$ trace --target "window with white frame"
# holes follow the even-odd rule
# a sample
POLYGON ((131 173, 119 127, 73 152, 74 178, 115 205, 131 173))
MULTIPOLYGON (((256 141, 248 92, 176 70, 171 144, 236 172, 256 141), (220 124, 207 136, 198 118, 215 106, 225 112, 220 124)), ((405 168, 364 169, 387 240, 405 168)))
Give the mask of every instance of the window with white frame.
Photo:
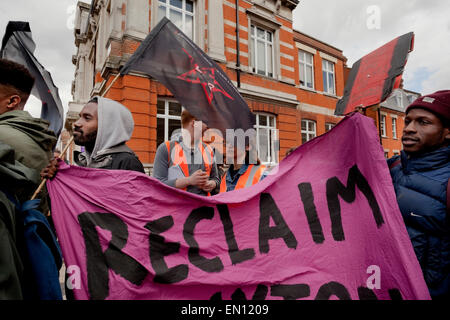
POLYGON ((190 39, 194 40, 194 1, 188 0, 158 0, 158 9, 157 22, 163 18, 164 16, 171 20, 175 25, 187 35, 190 39))
POLYGON ((251 29, 250 45, 251 57, 252 70, 256 73, 262 75, 270 77, 274 77, 274 41, 273 32, 252 24, 251 29))
POLYGON ((324 92, 330 94, 335 95, 335 70, 334 63, 330 61, 323 59, 322 61, 323 81, 324 88, 324 92))
POLYGON ((257 132, 257 153, 259 158, 263 164, 274 164, 278 162, 278 158, 277 156, 278 150, 278 146, 277 142, 278 140, 276 126, 276 119, 274 115, 265 114, 261 113, 256 113, 256 123, 255 128, 257 132))
POLYGON ((325 123, 325 132, 327 132, 331 130, 335 125, 334 123, 325 123))
POLYGON ((389 152, 388 151, 384 151, 384 157, 387 159, 389 159, 389 152))
POLYGON ((392 118, 392 131, 393 139, 397 139, 397 118, 392 118))
POLYGON ((301 87, 305 87, 313 89, 314 87, 314 76, 313 55, 310 53, 306 52, 302 50, 299 50, 299 63, 300 81, 300 85, 301 87))
POLYGON ((312 120, 302 119, 301 122, 301 127, 302 143, 304 143, 316 137, 316 122, 312 120))
POLYGON ((386 137, 386 115, 381 115, 380 125, 381 127, 381 131, 382 137, 386 137))
POLYGON ((165 100, 162 99, 157 101, 157 144, 158 146, 165 141, 170 140, 172 133, 177 129, 181 129, 181 115, 182 107, 179 103, 175 101, 165 100))

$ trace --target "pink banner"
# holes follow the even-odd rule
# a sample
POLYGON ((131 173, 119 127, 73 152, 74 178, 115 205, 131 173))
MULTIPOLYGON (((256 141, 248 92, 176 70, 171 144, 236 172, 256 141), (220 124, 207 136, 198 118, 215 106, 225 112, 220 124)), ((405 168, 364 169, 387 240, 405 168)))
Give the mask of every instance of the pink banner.
POLYGON ((202 197, 169 187, 143 174, 128 171, 89 169, 63 165, 55 179, 47 184, 51 197, 53 218, 76 299, 240 299, 430 299, 429 294, 400 213, 389 173, 372 119, 355 114, 343 120, 328 133, 303 145, 279 164, 272 174, 255 186, 211 197, 202 197))

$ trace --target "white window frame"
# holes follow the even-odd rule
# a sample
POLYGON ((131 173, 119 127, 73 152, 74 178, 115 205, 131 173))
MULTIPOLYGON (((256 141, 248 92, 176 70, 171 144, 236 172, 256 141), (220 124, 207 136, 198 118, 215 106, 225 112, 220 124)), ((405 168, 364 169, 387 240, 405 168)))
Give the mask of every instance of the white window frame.
POLYGON ((311 140, 316 137, 317 137, 317 122, 314 120, 306 119, 302 119, 301 122, 301 130, 302 140, 302 144, 307 142, 311 140), (309 123, 313 123, 314 125, 314 130, 312 131, 309 130, 309 123), (303 134, 306 134, 307 136, 307 140, 305 141, 303 141, 303 134), (306 125, 306 130, 302 129, 303 125, 302 127, 303 121, 306 125))
POLYGON ((257 42, 264 42, 264 49, 266 54, 265 65, 265 72, 264 76, 272 78, 275 78, 277 73, 275 67, 276 67, 275 60, 276 59, 275 54, 275 31, 268 28, 252 22, 250 25, 250 37, 249 50, 253 50, 254 56, 254 60, 253 57, 252 52, 250 52, 251 59, 251 67, 252 71, 256 74, 261 75, 258 71, 257 67, 258 65, 258 59, 257 42), (272 68, 272 75, 269 75, 268 68, 269 65, 267 51, 268 51, 267 47, 270 43, 272 50, 271 48, 272 62, 271 60, 272 68), (265 39, 261 39, 257 37, 257 28, 264 30, 265 39), (267 35, 269 32, 271 35, 271 41, 267 41, 267 35))
POLYGON ((381 132, 382 137, 387 137, 386 125, 387 115, 383 114, 381 114, 380 122, 381 132))
POLYGON ((276 126, 276 116, 272 114, 256 112, 256 123, 254 127, 256 130, 256 137, 257 153, 258 157, 261 161, 262 164, 267 165, 275 165, 278 161, 278 152, 277 148, 276 143, 278 139, 278 132, 276 126), (260 139, 259 130, 262 129, 268 129, 267 142, 268 147, 269 145, 268 156, 268 161, 263 161, 260 157, 260 139), (266 125, 260 125, 260 117, 266 117, 266 125), (270 118, 274 119, 273 120, 273 126, 270 125, 270 118))
MULTIPOLYGON (((169 103, 172 102, 179 103, 178 101, 171 99, 158 99, 158 102, 163 101, 164 101, 165 109, 165 113, 163 114, 158 113, 158 109, 157 112, 157 119, 164 119, 164 140, 162 141, 167 141, 170 139, 169 134, 169 119, 172 120, 176 120, 180 121, 180 129, 181 127, 181 115, 179 116, 170 115, 169 112, 169 103)), ((183 106, 182 105, 181 110, 182 111, 183 110, 183 106)))
POLYGON ((336 124, 331 122, 326 122, 325 125, 325 132, 327 132, 331 130, 332 128, 336 126, 336 124), (327 130, 327 126, 332 126, 328 129, 327 130))
POLYGON ((159 6, 165 6, 166 12, 165 16, 170 20, 170 10, 176 11, 182 14, 182 28, 179 28, 186 34, 186 15, 192 16, 192 36, 191 40, 195 42, 196 40, 196 0, 191 0, 193 3, 193 12, 186 11, 186 0, 182 0, 182 7, 181 9, 170 4, 170 0, 154 0, 155 4, 156 12, 155 16, 156 20, 154 20, 159 22, 158 16, 159 12, 159 6))
POLYGON ((326 77, 323 79, 324 83, 324 92, 328 94, 335 95, 336 95, 336 86, 335 67, 335 63, 326 59, 322 59, 322 76, 324 72, 326 73, 326 77), (333 89, 331 92, 330 88, 329 77, 328 75, 332 72, 334 84, 333 85, 333 89), (325 90, 325 80, 327 84, 327 90, 325 90), (330 70, 329 66, 333 66, 330 70))
POLYGON ((392 129, 393 139, 397 139, 397 117, 392 117, 392 129))
POLYGON ((313 90, 315 89, 314 68, 314 55, 311 53, 300 49, 298 53, 299 55, 299 73, 300 87, 313 90), (301 74, 300 69, 303 69, 303 71, 306 78, 306 73, 307 67, 308 66, 310 66, 312 70, 311 79, 312 83, 312 87, 308 87, 306 83, 306 79, 305 80, 305 85, 301 85, 301 74), (306 55, 310 55, 311 57, 312 63, 308 63, 306 59, 306 55))

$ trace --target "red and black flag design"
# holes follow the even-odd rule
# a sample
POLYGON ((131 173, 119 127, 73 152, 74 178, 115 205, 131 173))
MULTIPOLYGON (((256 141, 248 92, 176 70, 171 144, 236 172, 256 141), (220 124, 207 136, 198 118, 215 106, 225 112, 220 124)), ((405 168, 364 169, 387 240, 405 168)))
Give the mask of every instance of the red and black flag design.
POLYGON ((169 89, 176 98, 192 115, 206 123, 208 127, 218 129, 225 133, 226 129, 241 129, 246 130, 253 127, 256 119, 246 103, 220 66, 217 64, 168 19, 164 17, 145 39, 123 67, 119 74, 124 75, 132 71, 143 73, 156 79, 169 89))
POLYGON ((403 71, 407 61, 408 55, 413 49, 414 39, 414 33, 410 32, 393 40, 360 59, 352 67, 344 91, 344 97, 338 101, 336 106, 335 115, 344 115, 354 111, 356 107, 368 107, 385 101, 394 89, 399 87, 403 71))

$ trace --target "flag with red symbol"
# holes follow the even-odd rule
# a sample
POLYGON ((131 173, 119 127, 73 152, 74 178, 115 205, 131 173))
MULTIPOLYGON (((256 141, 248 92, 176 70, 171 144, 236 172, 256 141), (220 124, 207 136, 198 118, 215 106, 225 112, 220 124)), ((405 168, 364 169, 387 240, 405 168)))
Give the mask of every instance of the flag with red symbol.
POLYGON ((250 110, 247 104, 221 67, 204 52, 167 18, 163 18, 141 44, 120 71, 121 75, 125 75, 131 72, 143 73, 161 82, 189 112, 198 119, 203 121, 211 128, 220 129, 224 134, 226 129, 241 129, 246 130, 254 127, 255 117, 250 110))

